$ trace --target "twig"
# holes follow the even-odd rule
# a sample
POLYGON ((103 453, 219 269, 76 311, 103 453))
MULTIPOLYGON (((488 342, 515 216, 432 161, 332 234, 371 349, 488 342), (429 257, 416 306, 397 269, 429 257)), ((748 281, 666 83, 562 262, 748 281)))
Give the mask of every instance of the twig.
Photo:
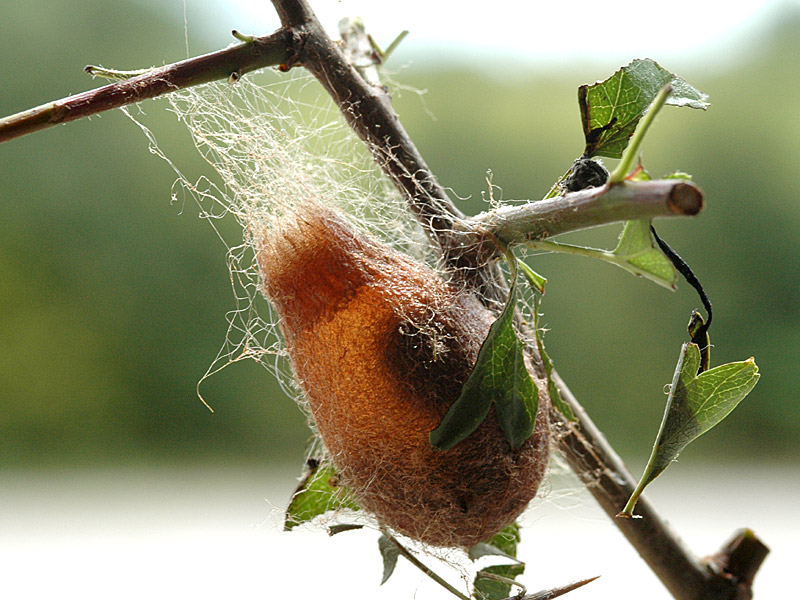
POLYGON ((620 221, 671 216, 694 216, 702 210, 703 196, 699 189, 691 182, 679 180, 657 180, 637 183, 624 183, 592 188, 535 202, 518 205, 507 205, 482 214, 467 221, 467 228, 471 230, 487 230, 505 245, 513 245, 546 238, 563 233, 620 221))
POLYGON ((6 141, 50 127, 165 94, 175 90, 244 74, 260 68, 286 63, 293 54, 293 40, 291 31, 283 29, 269 36, 260 38, 222 50, 162 67, 147 70, 139 75, 101 87, 58 100, 0 119, 0 142, 6 141))
POLYGON ((548 590, 541 591, 536 593, 525 595, 520 597, 519 595, 510 597, 504 600, 553 600, 596 580, 599 576, 594 577, 578 581, 562 586, 548 590))

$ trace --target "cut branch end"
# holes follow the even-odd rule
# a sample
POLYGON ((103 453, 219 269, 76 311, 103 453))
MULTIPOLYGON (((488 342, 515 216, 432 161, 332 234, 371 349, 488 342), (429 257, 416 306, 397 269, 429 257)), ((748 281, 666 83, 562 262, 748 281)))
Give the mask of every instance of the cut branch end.
POLYGON ((672 188, 667 201, 668 206, 673 213, 677 215, 693 216, 698 214, 702 210, 704 202, 703 193, 697 186, 688 181, 679 183, 672 188))

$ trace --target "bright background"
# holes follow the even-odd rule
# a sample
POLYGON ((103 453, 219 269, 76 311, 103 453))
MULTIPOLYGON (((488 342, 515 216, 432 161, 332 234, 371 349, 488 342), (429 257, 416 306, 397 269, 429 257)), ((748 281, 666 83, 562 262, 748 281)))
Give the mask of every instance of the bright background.
MULTIPOLYGON (((203 382, 203 395, 217 409, 213 415, 197 400, 196 385, 224 342, 225 312, 233 306, 223 247, 194 207, 169 203, 174 173, 149 153, 143 135, 117 111, 0 145, 0 573, 15 597, 125 595, 263 598, 321 592, 320 568, 335 584, 326 596, 411 598, 422 578, 405 563, 383 588, 373 534, 358 532, 329 539, 320 531, 282 536, 277 519, 299 473, 308 433, 302 416, 264 370, 240 363, 203 382)), ((507 199, 539 197, 582 150, 576 86, 606 77, 634 57, 650 56, 712 96, 708 113, 666 108, 644 145, 645 164, 655 174, 686 169, 706 192, 707 208, 698 219, 659 223, 659 232, 694 266, 715 304, 714 363, 755 356, 763 375, 755 391, 725 423, 693 445, 649 493, 699 554, 715 550, 736 527, 751 526, 774 549, 756 583, 760 597, 777 596, 789 582, 789 545, 800 531, 796 514, 800 415, 796 405, 800 335, 800 221, 797 158, 800 154, 800 2, 671 3, 668 11, 623 3, 491 3, 491 11, 460 7, 453 18, 446 3, 403 3, 385 11, 380 2, 313 2, 330 29, 344 15, 360 15, 384 46, 402 29, 412 30, 389 63, 396 109, 434 171, 461 198, 465 212, 478 212, 488 168, 507 199)), ((610 267, 577 258, 544 256, 533 265, 550 279, 544 306, 548 348, 560 371, 637 474, 649 450, 690 312, 699 303, 687 285, 673 295, 610 267)), ((228 45, 230 29, 263 34, 278 26, 269 3, 45 1, 0 4, 0 116, 98 85, 81 71, 87 62, 125 69, 166 63, 228 45)), ((570 597, 662 598, 665 594, 575 482, 556 480, 550 497, 529 513, 522 556, 530 563, 524 580, 532 590, 603 572, 603 579, 570 597)), ((141 106, 170 157, 200 168, 187 136, 158 101, 141 106)), ((586 243, 613 245, 616 228, 582 235, 586 243)), ((415 597, 445 597, 425 582, 415 597)))

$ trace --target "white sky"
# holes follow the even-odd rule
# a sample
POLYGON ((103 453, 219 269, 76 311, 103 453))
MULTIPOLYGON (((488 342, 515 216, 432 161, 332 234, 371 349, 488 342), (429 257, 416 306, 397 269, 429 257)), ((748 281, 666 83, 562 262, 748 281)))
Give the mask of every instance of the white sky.
MULTIPOLYGON (((688 63, 701 60, 720 65, 749 49, 747 41, 784 7, 800 8, 800 0, 755 0, 731 1, 673 0, 667 3, 607 1, 533 2, 522 0, 494 0, 489 3, 467 3, 430 0, 405 0, 398 2, 375 0, 310 0, 313 9, 331 34, 335 34, 337 21, 344 16, 361 16, 375 39, 385 47, 403 28, 411 31, 402 45, 402 56, 417 61, 424 55, 439 59, 456 57, 481 61, 513 58, 547 67, 583 61, 615 60, 621 64, 635 57, 649 56, 661 61, 688 63)), ((268 0, 228 0, 226 11, 264 33, 276 28, 279 22, 268 0)))

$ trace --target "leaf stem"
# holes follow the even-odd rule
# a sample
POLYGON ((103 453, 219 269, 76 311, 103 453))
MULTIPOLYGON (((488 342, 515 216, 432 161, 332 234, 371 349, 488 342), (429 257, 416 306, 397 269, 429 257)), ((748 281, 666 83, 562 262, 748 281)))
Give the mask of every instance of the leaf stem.
POLYGON ((616 184, 621 183, 632 169, 637 160, 641 144, 647 132, 655 117, 667 100, 673 89, 671 84, 666 84, 659 92, 645 116, 641 120, 632 138, 615 170, 609 175, 609 184, 616 184))
POLYGON ((517 595, 517 597, 526 595, 527 590, 526 586, 516 580, 516 579, 504 576, 484 570, 480 570, 477 574, 477 578, 486 579, 507 585, 511 587, 517 587, 521 590, 517 595))
POLYGON ((526 245, 531 249, 575 255, 602 260, 608 263, 621 268, 634 275, 646 278, 667 289, 674 290, 672 282, 661 277, 644 268, 639 266, 630 260, 630 256, 622 255, 606 250, 563 243, 550 240, 531 241, 526 245))
POLYGON ((381 63, 385 62, 404 39, 409 34, 409 30, 402 30, 395 38, 385 50, 382 50, 372 37, 371 35, 368 35, 368 39, 373 49, 379 57, 381 63))
POLYGON ((615 262, 613 253, 609 251, 590 247, 586 247, 569 244, 547 240, 541 240, 528 243, 528 247, 535 250, 541 250, 575 255, 615 262))

